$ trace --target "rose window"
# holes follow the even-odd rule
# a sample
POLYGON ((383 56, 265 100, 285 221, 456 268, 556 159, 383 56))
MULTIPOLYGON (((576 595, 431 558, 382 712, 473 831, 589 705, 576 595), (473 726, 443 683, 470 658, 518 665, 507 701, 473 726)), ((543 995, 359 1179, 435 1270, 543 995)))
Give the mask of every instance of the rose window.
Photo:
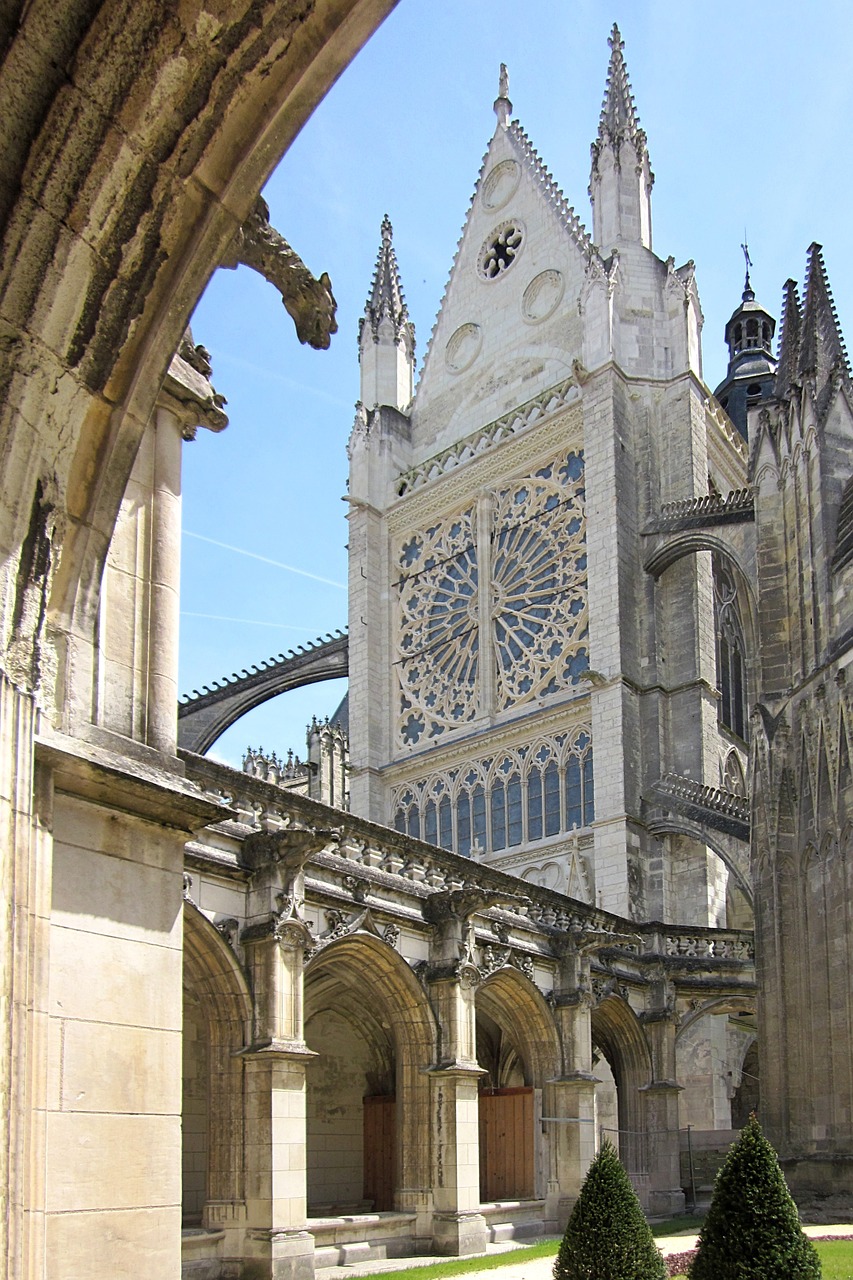
POLYGON ((588 667, 587 562, 584 509, 583 453, 570 453, 563 461, 546 466, 529 479, 499 493, 494 515, 491 610, 497 674, 498 711, 534 697, 552 694, 576 684, 588 667))
POLYGON ((399 590, 400 630, 398 671, 401 689, 399 730, 402 742, 409 747, 442 734, 446 729, 465 723, 476 714, 479 648, 478 623, 478 569, 471 510, 411 536, 401 547, 399 590))
POLYGON ((504 274, 511 267, 522 248, 524 239, 523 227, 517 220, 501 224, 491 235, 481 250, 478 265, 480 275, 487 280, 495 280, 504 274))
POLYGON ((398 545, 396 674, 399 682, 398 741, 403 748, 423 746, 485 714, 498 714, 520 705, 574 688, 589 666, 584 474, 583 453, 567 453, 507 488, 483 495, 468 510, 436 520, 432 526, 411 532, 398 545), (489 654, 492 677, 482 689, 480 655, 489 654), (479 549, 475 540, 478 518, 492 535, 479 549))

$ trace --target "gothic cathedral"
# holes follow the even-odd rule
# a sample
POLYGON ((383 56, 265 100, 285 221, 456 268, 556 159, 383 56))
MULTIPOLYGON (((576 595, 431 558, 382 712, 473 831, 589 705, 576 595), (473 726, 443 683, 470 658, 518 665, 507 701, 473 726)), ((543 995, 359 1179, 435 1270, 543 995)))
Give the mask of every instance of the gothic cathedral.
MULTIPOLYGON (((606 88, 591 164, 592 231, 588 233, 511 112, 505 68, 494 107, 497 118, 415 390, 413 337, 387 217, 360 333, 361 399, 350 443, 350 705, 352 809, 382 824, 633 921, 757 930, 762 1114, 801 1196, 850 1195, 853 1136, 851 961, 850 691, 844 677, 853 637, 848 591, 853 557, 853 423, 850 373, 819 246, 810 248, 803 301, 788 281, 778 358, 773 356, 774 318, 755 299, 748 272, 742 299, 726 328, 730 367, 715 396, 703 383, 700 304, 692 261, 680 267, 652 250, 650 155, 630 88, 619 30, 614 26, 606 88)), ((682 1114, 702 1128, 728 1128, 748 1028, 709 1017, 681 1062, 682 1114)))

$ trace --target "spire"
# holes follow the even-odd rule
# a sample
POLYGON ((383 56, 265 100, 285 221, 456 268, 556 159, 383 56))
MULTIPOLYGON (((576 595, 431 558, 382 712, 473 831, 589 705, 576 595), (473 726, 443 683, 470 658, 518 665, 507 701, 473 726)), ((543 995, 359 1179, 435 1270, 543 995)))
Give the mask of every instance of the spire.
POLYGON ((638 156, 645 147, 646 141, 645 132, 640 128, 623 54, 624 44, 618 26, 615 22, 608 43, 611 49, 605 93, 600 116, 597 144, 618 147, 624 139, 629 139, 637 146, 638 156))
POLYGON ((509 98, 509 79, 506 64, 501 63, 500 67, 498 96, 494 103, 494 109, 500 127, 506 128, 509 123, 512 111, 512 103, 509 98))
POLYGON ((822 386, 833 372, 843 372, 849 379, 850 373, 846 349, 840 330, 820 245, 813 243, 809 249, 803 313, 802 332, 797 370, 800 375, 813 375, 822 386))
POLYGON ((394 230, 386 213, 381 224, 381 241, 371 288, 359 326, 359 341, 361 372, 361 401, 368 407, 383 403, 403 410, 410 402, 413 390, 415 331, 409 317, 392 240, 394 230))
POLYGON ((637 241, 651 249, 651 215, 650 194, 654 179, 650 166, 645 132, 640 126, 623 54, 624 44, 618 27, 615 23, 608 41, 611 51, 597 137, 590 148, 592 157, 590 189, 593 205, 594 242, 603 250, 610 250, 617 241, 637 241))
POLYGON ((387 213, 381 223, 381 243, 374 273, 370 295, 366 303, 364 316, 360 324, 360 338, 365 323, 369 324, 376 341, 378 328, 382 318, 388 317, 394 326, 395 336, 399 337, 405 327, 411 328, 406 304, 402 289, 395 251, 392 244, 393 228, 387 213))
POLYGON ((789 279, 784 286, 783 305, 776 382, 776 395, 781 398, 787 396, 791 386, 796 381, 799 362, 802 321, 802 311, 796 283, 793 279, 789 279))

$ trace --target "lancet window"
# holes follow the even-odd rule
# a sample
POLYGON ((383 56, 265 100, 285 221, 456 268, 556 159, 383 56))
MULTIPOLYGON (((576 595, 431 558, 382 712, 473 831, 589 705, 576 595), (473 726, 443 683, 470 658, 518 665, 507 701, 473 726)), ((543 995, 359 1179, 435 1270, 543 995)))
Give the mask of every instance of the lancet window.
POLYGON ((398 744, 402 749, 422 747, 485 714, 499 714, 526 702, 572 689, 588 667, 587 566, 583 451, 569 452, 504 488, 482 494, 477 503, 402 537, 397 549, 397 652, 395 666, 399 683, 398 744))
POLYGON ((592 741, 588 730, 584 728, 571 735, 558 735, 529 747, 523 746, 400 788, 394 800, 395 829, 467 856, 484 852, 497 852, 548 839, 567 831, 588 826, 595 820, 592 741))
POLYGON ((721 724, 741 738, 746 739, 748 721, 744 635, 738 602, 737 587, 730 568, 722 558, 715 556, 713 560, 713 574, 715 601, 717 684, 720 694, 719 717, 721 724))

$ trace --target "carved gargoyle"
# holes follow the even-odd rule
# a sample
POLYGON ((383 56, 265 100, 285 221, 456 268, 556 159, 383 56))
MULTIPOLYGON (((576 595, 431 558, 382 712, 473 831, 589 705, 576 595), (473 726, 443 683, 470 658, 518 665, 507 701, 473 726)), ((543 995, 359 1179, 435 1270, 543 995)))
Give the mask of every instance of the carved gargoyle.
POLYGON ((336 302, 331 289, 331 281, 325 272, 316 280, 299 256, 271 224, 268 204, 259 196, 251 213, 233 238, 220 265, 232 270, 242 263, 255 270, 279 290, 284 305, 294 322, 299 340, 317 349, 328 349, 331 335, 337 331, 336 302))

